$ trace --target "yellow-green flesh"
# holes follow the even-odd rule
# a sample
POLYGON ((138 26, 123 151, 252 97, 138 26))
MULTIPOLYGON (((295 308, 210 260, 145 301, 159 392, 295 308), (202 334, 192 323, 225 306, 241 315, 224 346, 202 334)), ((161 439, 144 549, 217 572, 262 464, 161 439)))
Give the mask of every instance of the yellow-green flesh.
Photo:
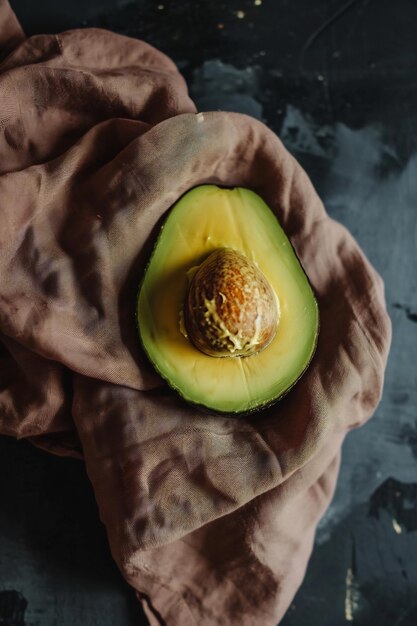
POLYGON ((204 185, 187 192, 171 210, 163 226, 144 276, 139 293, 137 314, 139 330, 144 348, 155 369, 187 400, 218 412, 231 413, 247 412, 272 403, 287 391, 301 375, 309 363, 314 352, 318 330, 318 307, 308 280, 287 237, 271 210, 257 194, 245 188, 223 189, 213 185, 204 185), (256 354, 246 357, 213 357, 200 352, 180 331, 180 315, 188 285, 187 271, 198 265, 214 250, 223 247, 232 248, 246 255, 264 274, 278 297, 280 308, 280 319, 275 337, 268 347, 256 354))

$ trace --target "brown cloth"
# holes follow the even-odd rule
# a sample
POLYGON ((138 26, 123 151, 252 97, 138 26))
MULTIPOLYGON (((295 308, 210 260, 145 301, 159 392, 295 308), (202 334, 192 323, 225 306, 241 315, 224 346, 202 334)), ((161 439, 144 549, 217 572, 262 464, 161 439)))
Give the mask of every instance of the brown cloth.
POLYGON ((275 626, 285 612, 303 578, 318 521, 332 498, 338 472, 341 443, 347 431, 369 419, 379 401, 391 334, 381 280, 347 230, 328 217, 306 174, 267 126, 245 115, 221 112, 196 113, 184 81, 172 61, 146 43, 96 29, 74 30, 55 36, 34 36, 26 41, 6 1, 0 0, 0 44, 6 50, 21 42, 0 66, 0 432, 28 439, 54 452, 84 457, 115 560, 140 599, 151 625, 186 626, 275 626), (309 276, 319 302, 321 326, 317 351, 306 374, 280 403, 252 417, 237 419, 202 413, 177 397, 155 373, 141 353, 134 318, 137 287, 162 217, 185 191, 202 183, 249 187, 261 196, 278 216, 309 276))

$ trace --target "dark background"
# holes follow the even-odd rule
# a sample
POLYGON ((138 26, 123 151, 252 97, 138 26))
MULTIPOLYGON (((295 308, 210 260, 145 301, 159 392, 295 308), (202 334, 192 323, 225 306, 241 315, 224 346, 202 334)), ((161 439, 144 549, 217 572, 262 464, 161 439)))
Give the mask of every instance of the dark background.
MULTIPOLYGON (((417 626, 417 117, 417 3, 413 0, 313 0, 213 0, 171 1, 63 0, 59 2, 10 0, 28 35, 96 25, 142 39, 169 53, 185 76, 199 110, 220 109, 242 111, 262 120, 276 132, 310 175, 330 215, 348 227, 385 280, 387 302, 393 325, 393 341, 382 402, 370 423, 349 435, 343 448, 343 461, 336 495, 318 530, 316 543, 304 582, 283 621, 283 626, 341 626, 350 622, 362 626, 417 626)), ((147 623, 131 590, 126 586, 111 558, 91 488, 81 462, 49 456, 26 443, 0 437, 0 625, 5 626, 139 626, 147 623)))

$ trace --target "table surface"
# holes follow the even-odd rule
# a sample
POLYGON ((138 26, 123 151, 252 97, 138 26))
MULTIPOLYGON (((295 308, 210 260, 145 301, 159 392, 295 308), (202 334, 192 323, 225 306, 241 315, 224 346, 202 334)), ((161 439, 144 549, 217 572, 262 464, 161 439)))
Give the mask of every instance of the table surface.
MULTIPOLYGON (((413 0, 350 0, 221 0, 159 0, 72 0, 53 1, 10 0, 28 35, 96 25, 148 41, 170 55, 183 73, 199 110, 223 109, 244 112, 262 120, 279 135, 310 176, 330 215, 347 226, 385 280, 387 302, 393 325, 393 340, 382 401, 370 423, 349 435, 343 447, 343 460, 335 498, 320 524, 305 580, 283 621, 283 626, 341 626, 349 622, 362 626, 416 626, 417 622, 417 233, 417 3, 413 0)), ((1 437, 0 442, 0 621, 3 626, 135 626, 148 624, 131 590, 127 587, 112 560, 90 486, 81 462, 51 456, 24 443, 1 437)))

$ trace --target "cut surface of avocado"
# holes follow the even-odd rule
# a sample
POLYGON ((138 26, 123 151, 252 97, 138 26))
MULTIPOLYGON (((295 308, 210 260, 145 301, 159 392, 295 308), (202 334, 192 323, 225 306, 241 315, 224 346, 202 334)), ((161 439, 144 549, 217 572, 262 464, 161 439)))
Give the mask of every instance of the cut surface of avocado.
POLYGON ((288 239, 274 214, 260 197, 249 189, 236 187, 232 189, 220 188, 214 185, 201 185, 190 190, 173 206, 162 227, 140 286, 137 305, 137 322, 142 343, 150 361, 161 376, 186 400, 216 412, 230 414, 248 413, 271 405, 292 387, 308 366, 316 346, 319 322, 318 306, 308 279, 288 239), (234 250, 244 256, 262 272, 279 301, 279 323, 272 341, 262 350, 249 356, 234 356, 217 358, 201 351, 191 342, 184 328, 183 310, 190 282, 196 270, 215 250, 234 250))

